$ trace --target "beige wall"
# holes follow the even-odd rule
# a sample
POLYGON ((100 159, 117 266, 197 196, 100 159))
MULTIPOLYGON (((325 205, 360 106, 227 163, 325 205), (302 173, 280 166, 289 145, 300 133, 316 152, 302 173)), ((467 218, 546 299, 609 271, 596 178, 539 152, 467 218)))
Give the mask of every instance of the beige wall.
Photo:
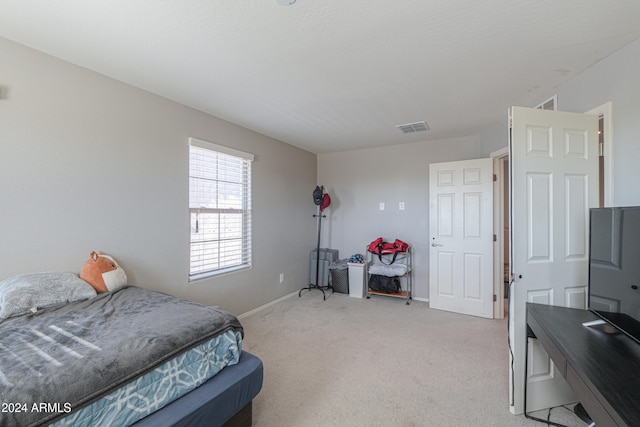
POLYGON ((78 272, 92 250, 101 250, 114 256, 126 271, 132 284, 168 292, 208 304, 220 305, 237 315, 288 294, 308 284, 308 253, 315 245, 314 207, 311 196, 316 180, 316 155, 283 143, 0 38, 0 280, 21 272, 61 270, 78 272), (189 135, 253 153, 253 269, 188 284, 188 153, 187 139, 189 135), (279 284, 279 273, 284 273, 285 283, 279 284))
POLYGON ((380 235, 387 240, 400 239, 412 245, 414 252, 414 297, 428 299, 429 238, 428 234, 429 216, 429 164, 486 157, 481 155, 481 146, 476 137, 469 137, 400 145, 380 148, 322 154, 318 154, 318 182, 326 187, 332 199, 332 204, 328 210, 321 246, 339 249, 341 258, 347 258, 356 252, 364 254, 366 245, 380 235), (385 202, 385 211, 379 211, 380 202, 385 202), (399 202, 405 202, 405 210, 399 210, 399 202))

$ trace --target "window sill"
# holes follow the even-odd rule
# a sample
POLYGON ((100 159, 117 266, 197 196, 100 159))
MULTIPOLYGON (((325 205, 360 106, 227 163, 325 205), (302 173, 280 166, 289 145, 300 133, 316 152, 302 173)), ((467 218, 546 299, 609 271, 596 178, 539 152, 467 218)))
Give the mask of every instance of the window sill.
POLYGON ((206 279, 212 278, 229 274, 244 270, 247 270, 251 268, 251 265, 239 265, 241 266, 232 267, 224 269, 208 272, 199 273, 191 276, 189 276, 189 283, 200 281, 206 279))

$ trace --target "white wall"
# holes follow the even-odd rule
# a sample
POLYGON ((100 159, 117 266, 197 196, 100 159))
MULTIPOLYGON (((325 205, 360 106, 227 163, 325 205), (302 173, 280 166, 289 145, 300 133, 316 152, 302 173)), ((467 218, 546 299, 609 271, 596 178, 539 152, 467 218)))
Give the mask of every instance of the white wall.
MULTIPOLYGON (((324 154, 317 156, 0 38, 0 250, 0 279, 25 271, 62 270, 79 271, 91 250, 102 250, 113 255, 125 268, 133 284, 169 292, 209 304, 219 304, 237 315, 308 285, 308 253, 315 245, 315 208, 310 195, 317 182, 326 186, 333 200, 321 245, 339 249, 343 258, 359 252, 375 237, 401 238, 416 248, 415 296, 428 299, 428 163, 484 157, 506 145, 506 119, 486 129, 477 136, 372 149, 324 154), (253 226, 253 269, 191 284, 187 283, 188 222, 187 209, 187 137, 193 136, 254 153, 253 226), (278 284, 279 273, 285 274, 285 284, 278 284), (398 211, 399 201, 405 202, 406 211, 398 211), (387 209, 380 213, 378 203, 385 202, 387 209)), ((613 101, 614 169, 614 205, 640 205, 639 167, 640 145, 640 40, 635 41, 557 89, 560 110, 584 112, 609 101, 613 101)))
POLYGON ((481 146, 477 138, 470 137, 392 146, 380 148, 339 152, 318 155, 318 182, 326 187, 332 199, 332 205, 326 210, 327 218, 323 224, 324 230, 321 246, 339 249, 341 258, 347 258, 356 253, 364 253, 369 242, 380 236, 389 241, 398 238, 412 245, 414 249, 414 295, 418 298, 428 299, 428 242, 429 206, 428 191, 429 163, 481 158, 481 146), (385 202, 385 211, 379 211, 379 202, 385 202), (399 202, 405 202, 405 211, 399 211, 399 202))
MULTIPOLYGON (((414 245, 416 252, 415 296, 428 299, 428 163, 487 157, 494 151, 504 148, 508 145, 507 110, 511 105, 504 105, 505 119, 481 131, 478 135, 458 139, 318 155, 318 182, 327 186, 333 200, 322 245, 339 249, 343 258, 357 252, 363 253, 365 245, 379 235, 389 239, 400 238, 414 245), (398 211, 399 201, 405 201, 406 211, 398 211), (385 202, 386 210, 382 213, 378 209, 379 202, 385 202), (391 178, 382 176, 378 169, 387 170, 391 178)), ((614 205, 640 205, 640 170, 637 166, 640 153, 640 43, 638 39, 602 61, 597 63, 556 90, 541 97, 540 102, 557 93, 559 109, 565 111, 586 112, 609 101, 613 102, 613 155, 614 205)))
MULTIPOLYGON (((613 141, 613 206, 640 205, 640 186, 636 184, 640 179, 640 169, 637 164, 640 157, 640 39, 638 39, 574 77, 554 91, 546 94, 539 101, 546 99, 557 93, 558 97, 558 109, 562 111, 585 113, 608 102, 612 102, 613 115, 613 127, 612 131, 613 141)), ((487 155, 493 151, 506 146, 507 124, 506 119, 482 131, 483 153, 487 155)))
POLYGON ((219 305, 236 314, 240 314, 308 285, 308 253, 315 246, 314 211, 311 193, 316 183, 316 156, 310 153, 0 38, 0 228, 0 280, 18 273, 36 271, 79 271, 92 250, 101 250, 113 256, 123 266, 132 284, 171 293, 205 303, 219 305), (189 135, 256 154, 253 169, 253 269, 188 284, 188 139, 189 135), (279 273, 284 273, 285 283, 279 284, 279 273))
POLYGON ((565 111, 586 112, 611 100, 613 111, 613 178, 614 194, 613 205, 617 206, 640 205, 640 187, 637 183, 640 179, 640 169, 637 164, 640 157, 640 38, 580 74, 558 89, 558 108, 565 111))

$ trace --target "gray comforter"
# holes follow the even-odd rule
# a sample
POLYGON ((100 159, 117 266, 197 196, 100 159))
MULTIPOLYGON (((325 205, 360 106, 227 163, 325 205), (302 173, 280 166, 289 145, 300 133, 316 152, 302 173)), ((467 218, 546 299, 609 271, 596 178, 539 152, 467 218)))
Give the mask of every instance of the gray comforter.
POLYGON ((190 302, 165 294, 136 287, 127 287, 117 292, 101 294, 91 299, 8 319, 0 323, 0 418, 0 426, 25 426, 45 424, 67 415, 70 410, 78 409, 196 345, 230 329, 242 331, 242 327, 236 317, 218 308, 190 302))

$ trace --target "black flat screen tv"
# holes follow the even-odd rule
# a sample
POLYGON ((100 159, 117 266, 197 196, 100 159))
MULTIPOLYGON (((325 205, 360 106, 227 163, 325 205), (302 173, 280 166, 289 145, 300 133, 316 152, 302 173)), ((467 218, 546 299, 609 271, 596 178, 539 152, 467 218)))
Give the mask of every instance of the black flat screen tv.
POLYGON ((588 309, 621 332, 626 334, 640 343, 640 207, 630 207, 594 208, 590 210, 589 259, 589 278, 588 309))

